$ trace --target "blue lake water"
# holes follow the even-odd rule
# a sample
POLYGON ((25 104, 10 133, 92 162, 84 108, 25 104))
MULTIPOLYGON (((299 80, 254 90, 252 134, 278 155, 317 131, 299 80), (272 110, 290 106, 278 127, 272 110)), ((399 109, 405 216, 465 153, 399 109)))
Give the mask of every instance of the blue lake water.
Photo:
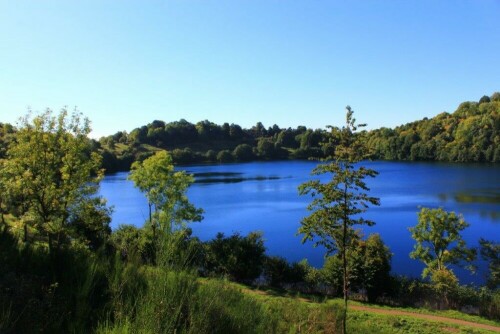
MULTIPOLYGON (((421 263, 408 257, 414 243, 407 228, 416 224, 419 206, 432 207, 442 207, 446 210, 461 213, 470 225, 462 234, 469 246, 477 246, 480 237, 500 242, 500 164, 463 164, 384 162, 368 162, 364 164, 380 172, 376 178, 368 180, 372 195, 380 198, 382 206, 370 208, 364 216, 375 221, 376 225, 372 227, 362 226, 364 234, 379 233, 393 254, 392 265, 393 273, 418 277, 423 267, 421 263)), ((313 178, 310 173, 317 163, 308 161, 285 161, 280 162, 258 162, 239 164, 209 165, 178 167, 196 175, 197 182, 188 191, 189 200, 205 210, 203 222, 190 224, 194 234, 202 240, 209 240, 221 231, 227 235, 236 232, 243 234, 258 230, 263 232, 268 254, 282 256, 291 261, 298 261, 306 257, 313 266, 321 267, 324 259, 324 249, 313 248, 311 243, 301 244, 301 236, 296 235, 301 219, 308 214, 306 207, 311 197, 298 195, 297 186, 313 178)), ((119 173, 104 177, 100 192, 114 208, 111 227, 115 228, 120 224, 130 224, 142 226, 148 215, 146 199, 127 179, 128 173, 119 173)), ((479 270, 476 276, 458 268, 454 269, 462 283, 482 283, 485 266, 478 260, 479 270)))

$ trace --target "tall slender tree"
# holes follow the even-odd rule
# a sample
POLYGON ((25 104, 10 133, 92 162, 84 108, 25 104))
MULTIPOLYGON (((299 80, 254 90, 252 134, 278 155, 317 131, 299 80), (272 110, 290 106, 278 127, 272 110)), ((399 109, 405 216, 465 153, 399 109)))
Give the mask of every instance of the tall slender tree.
POLYGON ((342 325, 342 332, 346 333, 347 306, 349 285, 349 271, 347 257, 349 252, 355 247, 357 235, 354 228, 358 225, 365 225, 372 226, 374 222, 361 217, 360 214, 366 211, 370 205, 379 205, 379 199, 368 195, 369 189, 364 180, 368 177, 375 177, 378 173, 374 170, 364 167, 359 163, 367 157, 367 151, 362 137, 364 133, 356 131, 366 124, 356 124, 352 109, 347 105, 346 120, 346 125, 340 129, 333 127, 329 127, 331 130, 328 143, 324 143, 325 151, 330 152, 330 156, 313 170, 312 175, 321 175, 325 174, 332 178, 325 184, 319 180, 309 181, 299 186, 299 194, 304 195, 309 194, 313 198, 307 209, 312 212, 309 216, 302 219, 298 233, 303 235, 303 242, 309 240, 313 241, 315 246, 321 245, 326 248, 327 254, 338 253, 342 260, 344 309, 342 325))

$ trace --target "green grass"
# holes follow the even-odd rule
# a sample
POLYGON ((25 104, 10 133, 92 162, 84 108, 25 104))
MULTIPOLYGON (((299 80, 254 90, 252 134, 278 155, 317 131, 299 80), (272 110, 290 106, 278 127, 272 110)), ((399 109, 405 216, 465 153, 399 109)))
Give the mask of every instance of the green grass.
POLYGON ((474 329, 470 327, 452 324, 435 322, 414 318, 410 316, 403 316, 383 315, 359 311, 349 311, 348 316, 348 326, 353 333, 372 333, 397 334, 402 333, 425 334, 456 333, 480 334, 493 333, 492 331, 480 329, 474 329))
POLYGON ((153 152, 162 151, 163 149, 147 144, 141 144, 140 146, 141 150, 153 152))
MULTIPOLYGON (((352 310, 348 310, 348 323, 352 333, 407 333, 426 334, 449 333, 492 333, 492 331, 481 329, 476 329, 471 327, 448 323, 435 322, 404 315, 400 316, 378 314, 366 311, 352 310)), ((332 307, 333 309, 340 310, 344 301, 339 298, 332 298, 328 299, 313 295, 290 293, 283 290, 271 289, 260 290, 240 284, 234 283, 228 283, 236 288, 264 304, 285 303, 292 303, 297 307, 307 307, 311 312, 319 308, 325 308, 332 307)), ((394 307, 350 301, 349 305, 367 306, 383 310, 390 310, 407 312, 444 317, 488 325, 500 326, 498 322, 493 321, 476 316, 466 314, 456 311, 434 311, 425 309, 413 308, 402 308, 394 307)), ((294 322, 300 322, 298 317, 294 322)), ((294 323, 290 318, 288 322, 294 323)))
POLYGON ((496 326, 500 326, 500 322, 495 321, 484 318, 479 316, 473 315, 468 314, 454 310, 431 310, 424 308, 400 307, 393 307, 384 305, 372 304, 354 301, 350 301, 350 305, 368 306, 374 308, 385 310, 395 310, 399 311, 417 313, 421 314, 438 316, 451 318, 461 320, 483 324, 496 326))
MULTIPOLYGON (((199 278, 192 270, 154 267, 124 261, 118 256, 106 257, 100 252, 93 255, 79 250, 66 250, 56 263, 42 247, 20 247, 15 237, 4 234, 0 240, 0 252, 8 261, 4 264, 11 274, 3 277, 5 286, 19 286, 18 298, 7 299, 0 295, 0 332, 26 332, 30 328, 42 328, 42 332, 150 333, 307 333, 338 333, 341 322, 342 300, 338 298, 328 299, 322 296, 297 293, 276 289, 259 290, 248 286, 218 279, 199 278)), ((485 334, 491 331, 459 325, 416 318, 410 315, 394 316, 350 309, 348 313, 348 326, 351 333, 406 333, 427 334, 454 333, 485 334)), ((431 311, 423 309, 399 308, 354 302, 349 305, 364 305, 374 308, 442 316, 490 325, 498 325, 500 323, 454 311, 431 311)), ((15 224, 15 220, 9 218, 9 225, 15 224)))

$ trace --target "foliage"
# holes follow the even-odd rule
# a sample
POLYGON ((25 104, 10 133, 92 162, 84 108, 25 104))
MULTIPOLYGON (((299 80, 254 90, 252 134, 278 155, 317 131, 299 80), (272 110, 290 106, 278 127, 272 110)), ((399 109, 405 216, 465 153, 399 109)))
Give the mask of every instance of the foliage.
POLYGON ((409 229, 413 238, 416 242, 414 249, 410 254, 411 258, 421 260, 426 266, 422 274, 424 278, 434 273, 434 271, 447 269, 447 265, 454 264, 458 265, 462 262, 470 263, 474 260, 476 253, 474 249, 468 249, 460 234, 468 225, 461 216, 456 215, 454 212, 447 212, 440 208, 436 209, 422 208, 418 215, 418 222, 416 226, 409 229))
POLYGON ((265 249, 261 233, 253 232, 244 237, 237 234, 225 238, 223 233, 218 233, 215 239, 210 241, 205 244, 205 270, 207 274, 211 274, 222 275, 238 281, 242 281, 251 282, 261 274, 264 258, 265 249))
POLYGON ((146 227, 138 228, 132 225, 121 225, 111 234, 111 242, 123 260, 132 261, 137 258, 140 258, 143 263, 153 263, 155 253, 155 249, 152 236, 151 229, 146 227))
MULTIPOLYGON (((390 270, 391 270, 390 261, 392 255, 378 234, 372 234, 365 240, 358 239, 355 244, 349 252, 347 257, 348 261, 348 270, 350 273, 350 288, 355 291, 364 291, 369 302, 375 302, 377 298, 389 292, 390 270)), ((334 294, 341 294, 343 285, 343 279, 342 260, 339 254, 335 254, 326 258, 321 272, 324 282, 332 287, 334 294)))
POLYGON ((95 247, 100 245, 109 233, 109 211, 105 206, 105 201, 95 196, 102 173, 100 169, 101 157, 92 151, 91 144, 87 137, 90 132, 90 122, 75 111, 70 117, 66 109, 62 109, 58 116, 53 116, 50 109, 32 118, 30 114, 21 119, 19 128, 7 151, 7 158, 2 163, 1 183, 6 192, 15 202, 16 212, 12 212, 23 222, 25 229, 25 241, 30 241, 27 234, 28 226, 36 231, 38 237, 46 238, 50 250, 58 250, 61 245, 77 242, 90 243, 95 247))
POLYGON ((442 301, 444 301, 445 306, 448 307, 450 303, 449 299, 449 295, 456 291, 458 287, 458 279, 451 270, 444 268, 438 268, 440 269, 433 270, 431 274, 431 281, 433 285, 434 290, 437 294, 439 299, 439 303, 438 308, 441 309, 442 305, 442 301))
POLYGON ((493 94, 491 98, 484 96, 477 102, 465 102, 460 105, 455 112, 451 114, 444 112, 430 119, 425 119, 399 126, 393 129, 382 128, 368 132, 367 144, 372 150, 374 158, 392 160, 417 160, 440 161, 473 162, 498 162, 500 158, 500 127, 500 105, 499 92, 493 94))
POLYGON ((488 262, 489 275, 487 279, 487 285, 492 289, 496 289, 500 288, 500 243, 496 243, 492 241, 484 240, 486 239, 481 238, 479 242, 480 244, 480 253, 483 259, 488 262))
POLYGON ((500 290, 496 289, 495 291, 489 291, 483 289, 481 294, 480 309, 481 314, 491 319, 495 319, 500 322, 500 290))
POLYGON ((247 144, 240 144, 234 149, 233 154, 235 160, 244 162, 253 160, 254 155, 253 150, 251 146, 247 144))
POLYGON ((225 163, 233 161, 233 157, 230 151, 228 150, 223 150, 218 153, 216 158, 218 162, 223 163, 225 163))
POLYGON ((98 328, 97 333, 121 333, 126 332, 139 333, 264 333, 275 327, 272 320, 265 313, 261 304, 248 297, 222 281, 212 280, 199 284, 197 277, 185 272, 175 272, 159 270, 147 274, 149 284, 147 289, 137 302, 133 312, 129 312, 117 321, 105 323, 98 328))
POLYGON ((357 285, 366 290, 367 296, 369 302, 375 302, 378 297, 381 296, 388 291, 387 283, 390 279, 390 275, 391 267, 390 263, 392 255, 389 249, 382 240, 379 234, 371 234, 363 244, 362 242, 357 251, 362 254, 362 264, 359 277, 357 280, 357 285))
POLYGON ((188 174, 184 171, 175 171, 173 165, 171 156, 165 151, 159 151, 155 155, 148 158, 142 162, 136 162, 132 165, 132 169, 129 177, 140 190, 145 194, 148 201, 149 209, 149 225, 151 226, 153 243, 155 246, 155 252, 165 251, 164 243, 169 243, 161 238, 169 238, 173 231, 185 228, 185 223, 191 221, 201 221, 203 211, 194 207, 189 201, 186 195, 187 188, 194 182, 193 176, 188 174))
POLYGON ((308 274, 313 268, 304 260, 300 262, 289 263, 286 259, 276 256, 266 256, 263 267, 263 275, 268 281, 268 286, 279 288, 297 288, 300 283, 309 283, 307 277, 308 274))
POLYGON ((107 274, 109 266, 107 259, 102 253, 94 253, 81 248, 62 248, 56 257, 50 255, 45 248, 29 244, 21 245, 15 237, 8 232, 2 232, 0 237, 0 312, 9 310, 10 316, 0 322, 0 332, 24 333, 36 330, 43 333, 66 332, 89 332, 95 324, 104 317, 111 292, 107 274))

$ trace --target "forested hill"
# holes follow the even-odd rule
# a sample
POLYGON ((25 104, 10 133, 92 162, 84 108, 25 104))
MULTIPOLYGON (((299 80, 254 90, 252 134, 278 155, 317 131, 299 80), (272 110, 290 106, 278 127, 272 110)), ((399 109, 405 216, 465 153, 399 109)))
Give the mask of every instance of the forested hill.
MULTIPOLYGON (((94 149, 101 153, 104 167, 108 173, 130 169, 131 162, 145 159, 158 150, 165 149, 169 150, 175 162, 179 164, 264 160, 321 158, 325 155, 320 143, 326 141, 328 131, 321 129, 309 129, 303 126, 295 128, 281 128, 276 125, 267 128, 260 122, 248 130, 238 125, 225 123, 220 126, 207 120, 193 124, 185 120, 167 123, 156 120, 151 123, 135 129, 129 133, 120 131, 111 136, 99 138, 99 141, 92 140, 94 149)), ((463 102, 452 114, 444 112, 432 118, 412 122, 392 129, 382 128, 365 132, 367 144, 372 149, 372 159, 401 160, 416 160, 462 162, 500 162, 500 93, 498 92, 489 97, 484 95, 478 102, 463 102)), ((9 124, 0 124, 0 159, 5 155, 7 144, 15 135, 15 130, 9 124)))
MULTIPOLYGON (((156 149, 169 149, 177 163, 223 162, 284 159, 307 159, 313 157, 325 157, 320 143, 326 141, 327 131, 318 129, 314 130, 301 126, 294 128, 281 128, 277 125, 267 128, 260 122, 250 129, 243 129, 239 125, 226 123, 218 125, 206 120, 193 124, 184 120, 168 123, 157 121, 133 130, 128 134, 122 131, 99 140, 108 171, 126 169, 133 160, 146 158, 156 149)), ((430 119, 426 118, 390 129, 382 128, 365 133, 368 146, 372 149, 374 159, 397 160, 414 160, 464 162, 500 162, 500 93, 496 92, 490 97, 484 96, 477 102, 463 102, 452 114, 444 112, 430 119)))
POLYGON ((390 160, 420 160, 466 162, 500 162, 500 93, 496 92, 490 97, 484 96, 477 102, 465 102, 459 105, 458 109, 452 114, 444 112, 430 119, 426 118, 397 127, 393 129, 383 128, 371 131, 368 136, 368 143, 374 153, 374 158, 390 160))

